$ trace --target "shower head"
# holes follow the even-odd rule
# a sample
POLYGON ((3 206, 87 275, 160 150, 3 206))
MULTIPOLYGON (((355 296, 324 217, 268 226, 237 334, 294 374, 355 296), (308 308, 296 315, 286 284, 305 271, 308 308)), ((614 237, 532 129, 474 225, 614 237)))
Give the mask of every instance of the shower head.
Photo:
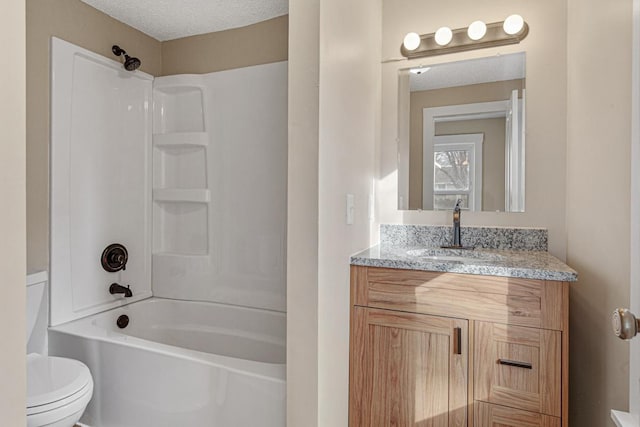
POLYGON ((126 51, 117 45, 112 45, 112 52, 117 56, 124 56, 125 59, 124 64, 124 68, 128 71, 133 71, 139 68, 141 64, 140 59, 127 55, 126 51))
POLYGON ((127 71, 133 71, 139 68, 141 64, 141 62, 138 58, 134 57, 129 57, 129 56, 125 54, 125 58, 124 67, 127 71))

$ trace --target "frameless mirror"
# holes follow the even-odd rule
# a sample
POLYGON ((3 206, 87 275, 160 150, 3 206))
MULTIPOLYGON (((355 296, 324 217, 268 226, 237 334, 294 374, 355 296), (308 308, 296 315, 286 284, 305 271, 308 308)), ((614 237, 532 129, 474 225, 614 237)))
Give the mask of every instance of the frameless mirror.
POLYGON ((453 210, 456 200, 461 199, 463 208, 472 211, 493 211, 524 212, 525 190, 525 53, 512 54, 399 70, 399 131, 398 208, 404 210, 453 210))

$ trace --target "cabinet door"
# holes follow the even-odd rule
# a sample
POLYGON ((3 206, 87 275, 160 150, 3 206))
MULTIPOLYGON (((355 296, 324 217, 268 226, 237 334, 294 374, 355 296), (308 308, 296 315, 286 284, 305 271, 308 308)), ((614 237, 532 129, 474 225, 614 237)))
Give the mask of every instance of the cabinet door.
POLYGON ((557 417, 561 416, 561 332, 483 322, 475 322, 475 377, 474 398, 477 400, 545 414, 557 417))
POLYGON ((475 402, 475 416, 474 420, 475 427, 560 427, 561 423, 559 418, 537 413, 524 411, 481 402, 475 402))
POLYGON ((350 426, 372 427, 376 426, 419 427, 462 427, 467 425, 468 353, 468 322, 464 320, 360 307, 352 307, 350 366, 350 426))

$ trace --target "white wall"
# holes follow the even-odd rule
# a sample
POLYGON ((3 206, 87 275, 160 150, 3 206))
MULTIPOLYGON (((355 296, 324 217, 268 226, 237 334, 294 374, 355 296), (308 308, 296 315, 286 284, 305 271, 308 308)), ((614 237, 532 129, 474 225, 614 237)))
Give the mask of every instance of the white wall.
POLYGON ((288 151, 287 264, 287 425, 291 427, 297 426, 316 427, 318 418, 318 137, 319 115, 319 22, 320 0, 289 0, 289 14, 288 151))
POLYGON ((611 331, 610 316, 614 308, 629 304, 630 249, 631 116, 632 0, 568 0, 568 66, 567 205, 567 263, 579 272, 579 282, 571 287, 570 328, 570 420, 574 426, 610 426, 609 412, 612 408, 626 410, 628 403, 629 361, 628 344, 617 339, 611 331))
MULTIPOLYGON (((630 244, 631 248, 630 255, 630 279, 631 283, 629 308, 635 313, 640 312, 640 0, 633 0, 633 40, 632 95, 632 147, 631 162, 632 166, 631 173, 631 225, 630 244)), ((637 417, 640 417, 640 360, 640 340, 636 339, 631 342, 630 358, 629 411, 637 417)))
POLYGON ((347 426, 348 417, 349 333, 349 255, 371 246, 370 234, 373 224, 368 217, 368 198, 373 195, 375 151, 379 123, 380 89, 381 0, 332 0, 322 2, 320 14, 320 113, 319 184, 319 231, 318 330, 319 426, 347 426), (355 196, 355 219, 353 225, 346 225, 345 205, 347 192, 355 196))
POLYGON ((349 255, 370 245, 371 224, 367 212, 368 197, 373 192, 374 148, 378 135, 379 115, 380 3, 363 0, 352 1, 326 0, 321 3, 304 0, 290 0, 289 100, 288 283, 288 331, 287 336, 288 426, 347 426, 348 419, 349 255), (348 192, 356 197, 355 225, 346 225, 345 201, 348 192))
POLYGON ((0 287, 2 294, 0 301, 0 324, 11 326, 1 329, 2 349, 0 353, 0 377, 2 381, 0 388, 0 426, 25 426, 26 395, 25 320, 26 267, 25 218, 25 41, 25 0, 16 0, 3 3, 0 19, 0 37, 4 42, 0 65, 3 77, 0 81, 0 91, 3 95, 3 101, 0 105, 0 127, 2 134, 0 149, 0 199, 3 207, 0 211, 0 233, 2 240, 0 247, 0 287))

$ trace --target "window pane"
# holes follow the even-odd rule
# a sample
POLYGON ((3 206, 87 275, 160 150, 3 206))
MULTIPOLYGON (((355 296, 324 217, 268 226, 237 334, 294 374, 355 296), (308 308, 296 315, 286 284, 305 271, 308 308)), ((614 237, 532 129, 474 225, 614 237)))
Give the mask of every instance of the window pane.
POLYGON ((434 191, 452 191, 461 190, 468 191, 470 187, 470 166, 469 151, 463 150, 439 150, 434 152, 434 191))
POLYGON ((461 208, 464 209, 468 209, 469 203, 469 194, 441 194, 439 195, 434 195, 434 210, 453 210, 458 199, 462 199, 461 208))

